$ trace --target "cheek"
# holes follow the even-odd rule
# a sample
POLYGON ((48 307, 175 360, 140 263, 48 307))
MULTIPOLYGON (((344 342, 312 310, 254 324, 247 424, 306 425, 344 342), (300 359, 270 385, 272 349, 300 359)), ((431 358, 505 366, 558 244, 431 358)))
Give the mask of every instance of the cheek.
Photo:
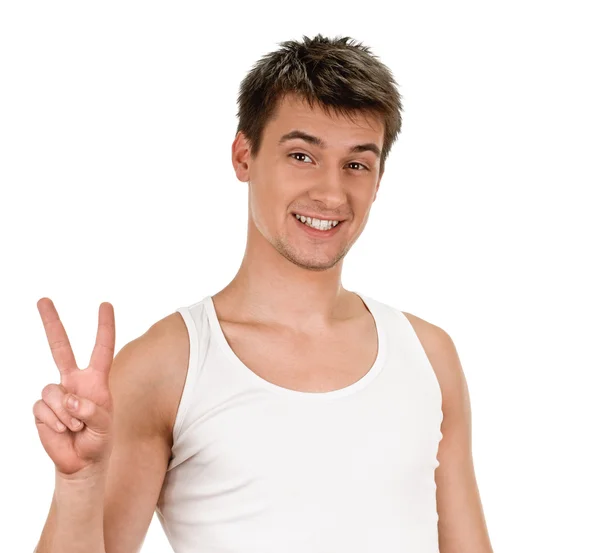
POLYGON ((260 208, 263 212, 269 209, 270 211, 275 210, 275 213, 265 213, 265 215, 278 217, 277 211, 285 212, 293 202, 302 192, 302 186, 289 172, 282 169, 278 170, 274 168, 263 177, 253 191, 255 204, 260 204, 260 208))
POLYGON ((284 195, 286 188, 277 177, 275 174, 270 174, 268 180, 256 181, 250 184, 249 189, 249 205, 250 211, 256 226, 265 231, 267 227, 273 232, 276 226, 280 225, 282 220, 286 217, 288 205, 291 200, 284 195))
POLYGON ((373 188, 369 186, 360 186, 357 182, 356 186, 349 187, 349 192, 347 196, 347 200, 356 216, 361 216, 369 210, 374 198, 375 192, 373 188))

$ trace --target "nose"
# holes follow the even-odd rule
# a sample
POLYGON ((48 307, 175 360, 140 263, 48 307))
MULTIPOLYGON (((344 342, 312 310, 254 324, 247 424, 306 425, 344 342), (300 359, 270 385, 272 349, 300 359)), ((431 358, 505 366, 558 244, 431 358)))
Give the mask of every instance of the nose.
POLYGON ((328 210, 333 210, 346 203, 347 199, 344 182, 344 177, 338 169, 332 167, 331 169, 320 172, 314 185, 310 187, 308 194, 311 200, 323 204, 324 208, 328 210))

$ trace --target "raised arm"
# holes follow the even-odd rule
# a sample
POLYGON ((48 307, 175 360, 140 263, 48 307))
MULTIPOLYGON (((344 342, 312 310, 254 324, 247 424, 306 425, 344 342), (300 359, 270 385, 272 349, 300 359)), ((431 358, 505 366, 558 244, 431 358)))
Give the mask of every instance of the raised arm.
MULTIPOLYGON (((179 324, 178 315, 172 315, 155 324, 143 335, 123 347, 103 374, 91 380, 95 362, 93 355, 88 369, 81 370, 72 365, 74 378, 85 374, 90 382, 63 380, 61 371, 61 383, 45 386, 41 400, 34 407, 41 441, 56 466, 55 490, 49 513, 37 547, 37 553, 133 553, 139 551, 149 527, 164 478, 170 455, 170 433, 164 408, 165 403, 160 397, 160 378, 172 352, 173 324, 179 324), (78 411, 66 411, 67 394, 75 392, 81 401, 78 411), (84 422, 79 428, 67 424, 73 414, 84 422), (60 432, 54 425, 60 418, 69 428, 60 432), (89 461, 91 450, 103 452, 94 462, 89 461), (93 422, 100 416, 109 417, 102 427, 93 422)), ((61 365, 69 356, 70 346, 50 300, 42 299, 38 304, 48 333, 48 322, 54 327, 52 341, 62 349, 61 365)), ((99 345, 99 351, 110 352, 105 343, 99 345)))

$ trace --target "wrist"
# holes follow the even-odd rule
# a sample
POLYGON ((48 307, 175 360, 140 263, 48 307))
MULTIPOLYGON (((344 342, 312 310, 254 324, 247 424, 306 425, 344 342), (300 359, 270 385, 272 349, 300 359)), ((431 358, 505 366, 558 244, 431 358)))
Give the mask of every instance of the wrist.
POLYGON ((95 463, 72 474, 66 474, 61 472, 57 469, 55 469, 55 481, 57 485, 79 487, 92 484, 96 482, 105 480, 108 472, 108 462, 95 463))

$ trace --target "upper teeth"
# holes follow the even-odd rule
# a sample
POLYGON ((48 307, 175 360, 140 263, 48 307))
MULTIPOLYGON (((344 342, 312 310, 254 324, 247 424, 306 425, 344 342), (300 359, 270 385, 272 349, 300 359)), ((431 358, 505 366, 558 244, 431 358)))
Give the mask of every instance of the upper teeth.
POLYGON ((328 230, 337 225, 340 221, 325 220, 321 220, 296 214, 296 218, 305 224, 314 228, 321 230, 328 230))

